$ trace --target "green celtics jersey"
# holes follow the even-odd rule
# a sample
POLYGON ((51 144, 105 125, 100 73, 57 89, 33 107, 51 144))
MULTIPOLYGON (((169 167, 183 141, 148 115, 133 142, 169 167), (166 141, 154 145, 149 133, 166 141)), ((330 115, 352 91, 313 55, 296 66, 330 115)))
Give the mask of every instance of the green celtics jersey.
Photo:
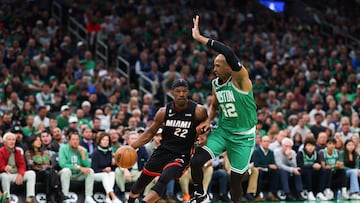
POLYGON ((300 152, 303 153, 303 157, 304 165, 306 166, 310 166, 314 164, 314 163, 317 159, 317 153, 315 152, 313 152, 313 154, 309 156, 308 155, 306 152, 302 151, 300 152))
POLYGON ((326 165, 329 166, 335 166, 336 164, 337 159, 338 161, 338 153, 336 149, 334 149, 332 154, 330 155, 329 156, 327 148, 323 149, 322 149, 326 165))
POLYGON ((235 87, 232 82, 231 76, 225 83, 219 85, 219 78, 213 79, 212 83, 219 105, 219 111, 220 113, 218 122, 218 126, 223 128, 233 133, 238 134, 236 133, 242 134, 248 131, 253 129, 257 122, 256 106, 252 91, 248 92, 244 92, 235 87))

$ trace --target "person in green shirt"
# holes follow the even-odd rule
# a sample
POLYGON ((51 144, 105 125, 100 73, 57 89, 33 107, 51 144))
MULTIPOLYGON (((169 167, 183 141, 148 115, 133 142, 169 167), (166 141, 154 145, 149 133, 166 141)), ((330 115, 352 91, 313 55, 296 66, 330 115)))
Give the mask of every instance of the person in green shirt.
POLYGON ((22 129, 22 132, 24 136, 29 137, 36 131, 35 127, 33 126, 34 120, 34 116, 30 115, 28 115, 26 119, 26 127, 25 125, 22 129))
POLYGON ((84 59, 86 63, 85 68, 86 66, 85 70, 87 71, 91 71, 94 70, 96 66, 96 62, 92 59, 92 55, 90 51, 86 51, 85 54, 85 59, 84 59))
POLYGON ((73 131, 68 134, 68 143, 61 145, 59 150, 58 161, 59 165, 62 169, 59 172, 62 187, 62 191, 66 199, 69 195, 70 181, 73 180, 85 180, 85 202, 90 203, 96 203, 92 197, 93 193, 94 177, 94 172, 91 166, 91 161, 87 151, 84 147, 80 146, 80 136, 78 132, 73 131))
POLYGON ((68 123, 70 111, 68 110, 70 110, 69 106, 65 105, 64 104, 61 108, 61 114, 56 117, 57 123, 58 123, 58 127, 62 130, 64 130, 64 128, 68 126, 69 122, 68 123))
POLYGON ((329 188, 334 188, 338 189, 342 191, 342 197, 339 198, 348 199, 350 198, 347 192, 346 185, 346 174, 344 168, 344 163, 340 160, 339 153, 335 148, 336 140, 332 137, 328 137, 326 144, 326 148, 319 150, 319 158, 321 162, 322 171, 323 171, 324 182, 323 184, 325 189, 324 193, 328 200, 331 200, 334 196, 334 192, 329 188))

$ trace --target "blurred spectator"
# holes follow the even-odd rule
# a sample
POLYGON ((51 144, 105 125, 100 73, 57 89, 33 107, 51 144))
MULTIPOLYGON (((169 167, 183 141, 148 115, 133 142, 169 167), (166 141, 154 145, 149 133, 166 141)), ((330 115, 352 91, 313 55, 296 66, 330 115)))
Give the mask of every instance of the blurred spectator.
POLYGON ((340 137, 342 140, 342 142, 344 142, 349 139, 351 139, 352 134, 350 130, 350 121, 348 117, 342 117, 340 121, 340 127, 339 125, 340 129, 339 131, 340 133, 340 137))
MULTIPOLYGON (((138 148, 137 152, 138 158, 136 163, 130 168, 123 168, 117 167, 115 171, 115 177, 116 183, 122 193, 125 192, 125 183, 131 183, 138 179, 141 174, 141 170, 142 170, 146 161, 148 160, 149 156, 144 146, 143 146, 139 148, 138 148)), ((127 144, 129 145, 134 142, 138 138, 139 134, 135 131, 131 131, 128 136, 127 144)))
POLYGON ((322 110, 323 106, 322 102, 319 102, 319 101, 315 103, 315 106, 309 113, 310 120, 311 124, 315 124, 316 123, 315 116, 315 115, 319 113, 321 114, 324 119, 326 115, 326 114, 324 110, 322 110))
POLYGON ((55 103, 54 96, 54 95, 51 91, 50 93, 50 88, 49 84, 45 83, 42 86, 42 91, 37 94, 36 95, 36 101, 38 106, 50 106, 55 103))
POLYGON ((294 137, 294 135, 298 133, 299 134, 301 135, 302 140, 304 140, 307 134, 311 132, 309 128, 306 125, 305 127, 305 122, 304 118, 299 118, 297 125, 293 128, 291 129, 290 133, 290 137, 294 137))
POLYGON ((286 137, 286 132, 283 130, 279 131, 276 135, 275 133, 275 141, 271 142, 269 146, 269 150, 270 149, 274 152, 278 149, 282 148, 281 147, 282 140, 286 137))
POLYGON ((259 171, 258 168, 254 167, 254 164, 252 163, 249 164, 249 169, 250 169, 246 174, 244 179, 243 180, 242 184, 247 181, 247 185, 246 194, 244 191, 244 196, 243 194, 242 199, 245 198, 245 200, 252 201, 253 201, 257 198, 262 201, 263 199, 256 195, 257 193, 257 187, 259 171))
POLYGON ((55 142, 60 146, 65 143, 67 142, 64 135, 63 134, 63 133, 60 128, 54 128, 51 132, 54 143, 55 142))
POLYGON ((217 182, 218 182, 219 188, 218 186, 219 192, 218 191, 219 197, 219 201, 230 201, 227 195, 228 175, 230 172, 229 165, 226 165, 224 156, 227 156, 223 154, 219 156, 214 158, 215 159, 210 160, 206 163, 208 168, 209 167, 213 167, 213 171, 211 180, 208 189, 208 193, 211 193, 213 184, 217 182))
POLYGON ((50 123, 50 119, 46 116, 47 114, 47 110, 45 106, 39 106, 38 110, 38 114, 34 117, 34 121, 33 125, 36 129, 41 123, 44 127, 49 127, 50 123))
POLYGON ((261 192, 266 192, 264 195, 264 199, 269 200, 274 201, 278 200, 277 196, 277 192, 279 175, 277 170, 277 166, 275 162, 274 152, 269 148, 270 140, 268 136, 263 136, 261 139, 261 143, 259 147, 255 149, 253 154, 251 158, 251 161, 256 168, 258 169, 259 173, 257 185, 257 189, 256 196, 255 200, 259 200, 263 199, 263 198, 259 196, 261 192))
POLYGON ((344 142, 341 137, 340 134, 341 133, 336 132, 338 133, 335 133, 333 137, 335 140, 336 141, 335 148, 338 152, 342 151, 344 146, 344 142))
POLYGON ((326 201, 327 199, 322 192, 325 188, 321 188, 321 181, 319 180, 322 176, 321 175, 321 165, 320 160, 316 151, 315 152, 316 146, 316 140, 313 138, 306 138, 304 142, 304 148, 298 152, 296 157, 297 163, 301 170, 301 174, 303 178, 304 188, 307 190, 308 194, 308 200, 311 201, 315 201, 317 198, 321 200, 326 201), (319 185, 316 187, 312 187, 315 182, 319 185), (315 199, 314 191, 316 195, 315 199), (317 190, 315 191, 315 188, 317 188, 317 190))
POLYGON ((25 158, 27 165, 27 169, 35 171, 36 175, 36 182, 44 182, 45 184, 46 199, 49 201, 62 201, 62 196, 60 188, 60 182, 59 177, 56 171, 51 165, 51 158, 47 150, 41 147, 41 140, 40 135, 33 135, 29 140, 29 149, 25 153, 25 158))
POLYGON ((303 143, 303 140, 300 134, 296 133, 293 137, 292 139, 294 144, 293 145, 292 149, 297 153, 298 153, 300 147, 303 143))
POLYGON ((145 51, 141 52, 139 60, 136 61, 135 68, 136 75, 140 75, 141 73, 145 73, 150 71, 151 70, 151 66, 150 61, 148 55, 149 54, 145 51))
POLYGON ((35 187, 36 175, 34 171, 30 170, 26 170, 26 165, 24 157, 20 150, 15 147, 16 138, 15 134, 9 132, 9 133, 4 134, 3 138, 4 142, 4 146, 0 148, 0 168, 1 176, 2 188, 5 193, 10 194, 10 186, 12 181, 17 185, 23 184, 25 180, 26 184, 26 203, 35 203, 35 187))
POLYGON ((90 156, 96 149, 96 145, 93 136, 92 129, 87 127, 87 128, 82 129, 81 133, 82 137, 80 142, 80 146, 84 147, 90 156))
POLYGON ((351 122, 350 131, 352 134, 356 134, 355 133, 359 134, 360 130, 360 125, 359 127, 360 122, 359 117, 357 114, 356 116, 352 116, 351 118, 351 122))
POLYGON ((22 132, 25 137, 29 137, 33 135, 35 132, 35 127, 33 126, 34 120, 34 119, 33 115, 28 115, 26 119, 26 125, 22 128, 22 132))
POLYGON ((61 169, 59 172, 63 194, 67 200, 69 193, 69 189, 71 180, 85 180, 85 202, 90 203, 97 203, 92 199, 93 192, 94 176, 94 172, 92 168, 90 168, 91 164, 88 155, 87 150, 79 145, 80 141, 79 134, 75 132, 71 132, 68 136, 68 144, 65 144, 60 147, 58 158, 61 169))
POLYGON ((317 138, 319 133, 322 132, 326 131, 327 128, 326 127, 322 125, 323 119, 323 114, 319 113, 317 113, 313 116, 315 117, 315 122, 314 124, 310 126, 310 131, 314 134, 315 138, 316 140, 317 138))
POLYGON ((56 117, 58 125, 58 127, 62 130, 66 127, 68 126, 69 122, 69 117, 70 113, 69 110, 70 110, 69 106, 65 105, 64 104, 61 108, 61 114, 56 117))
POLYGON ((359 192, 360 192, 359 187, 358 172, 359 174, 359 165, 358 158, 359 160, 359 155, 355 150, 355 146, 353 141, 351 140, 346 140, 344 146, 344 150, 340 152, 339 157, 340 155, 340 161, 344 162, 344 166, 346 173, 346 177, 350 178, 350 185, 349 189, 350 199, 358 200, 360 199, 359 192))
POLYGON ((336 140, 333 138, 328 138, 326 144, 326 148, 319 151, 319 156, 321 163, 323 171, 324 179, 321 180, 325 181, 322 183, 325 189, 324 193, 327 199, 331 200, 334 196, 334 191, 341 189, 341 194, 343 199, 349 199, 349 196, 347 192, 346 185, 346 176, 344 168, 344 163, 340 161, 339 153, 335 148, 336 140))
POLYGON ((33 59, 35 63, 37 69, 40 69, 40 66, 44 64, 44 65, 48 66, 50 63, 50 58, 46 55, 45 50, 44 48, 41 48, 39 53, 37 54, 39 55, 34 56, 33 59))
POLYGON ((101 181, 106 193, 105 203, 122 203, 116 196, 113 189, 115 182, 115 174, 113 170, 115 168, 115 164, 113 160, 112 152, 110 142, 110 137, 108 133, 101 132, 97 137, 96 143, 97 147, 91 156, 91 160, 97 160, 91 162, 91 168, 95 171, 94 177, 94 181, 101 181))
POLYGON ((276 164, 279 169, 279 171, 281 186, 285 195, 286 200, 290 201, 293 200, 298 199, 303 202, 304 198, 302 194, 303 188, 301 177, 301 170, 299 166, 297 166, 296 159, 296 152, 291 149, 293 145, 293 144, 292 140, 288 138, 284 138, 281 142, 281 148, 278 149, 274 151, 275 160, 276 164), (296 192, 296 196, 295 198, 291 192, 290 187, 292 188, 289 184, 289 178, 293 178, 294 180, 295 188, 296 192), (293 174, 292 176, 290 175, 293 174))
POLYGON ((40 132, 40 136, 42 145, 43 148, 47 150, 50 156, 51 158, 51 156, 59 151, 59 145, 56 141, 52 139, 52 136, 48 131, 44 130, 40 132))
POLYGON ((351 139, 353 142, 355 147, 355 151, 359 154, 360 154, 360 150, 359 139, 359 134, 355 133, 351 138, 351 139))

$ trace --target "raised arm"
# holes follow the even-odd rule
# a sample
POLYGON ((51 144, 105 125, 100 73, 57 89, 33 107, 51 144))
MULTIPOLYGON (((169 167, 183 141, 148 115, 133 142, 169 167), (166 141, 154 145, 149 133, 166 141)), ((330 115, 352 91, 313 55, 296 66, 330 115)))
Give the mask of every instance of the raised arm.
POLYGON ((216 51, 224 56, 227 63, 231 69, 232 71, 232 76, 236 82, 235 85, 240 89, 244 91, 251 91, 252 87, 252 84, 249 78, 249 75, 246 69, 247 68, 244 68, 239 59, 231 48, 220 42, 216 40, 208 38, 200 34, 199 27, 199 17, 198 15, 193 19, 193 23, 192 34, 193 38, 203 44, 216 51))
POLYGON ((224 55, 226 59, 227 62, 230 66, 233 71, 238 71, 242 68, 242 64, 240 63, 240 59, 237 57, 231 48, 220 42, 213 39, 210 39, 206 37, 201 35, 199 29, 199 16, 197 15, 193 20, 194 26, 192 29, 192 34, 193 38, 203 44, 208 46, 208 47, 213 49, 219 53, 224 55))

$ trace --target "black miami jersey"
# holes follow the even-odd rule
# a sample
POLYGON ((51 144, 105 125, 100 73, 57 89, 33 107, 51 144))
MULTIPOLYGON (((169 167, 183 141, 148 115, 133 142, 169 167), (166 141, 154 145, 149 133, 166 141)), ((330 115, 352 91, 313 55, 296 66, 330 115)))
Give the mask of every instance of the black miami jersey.
POLYGON ((196 127, 199 123, 195 117, 195 110, 197 105, 194 101, 189 101, 188 108, 182 111, 179 111, 174 108, 174 103, 172 102, 168 103, 166 107, 166 112, 165 119, 163 127, 162 138, 160 148, 163 148, 169 151, 181 154, 188 154, 190 153, 196 139, 197 135, 196 131, 196 127))

